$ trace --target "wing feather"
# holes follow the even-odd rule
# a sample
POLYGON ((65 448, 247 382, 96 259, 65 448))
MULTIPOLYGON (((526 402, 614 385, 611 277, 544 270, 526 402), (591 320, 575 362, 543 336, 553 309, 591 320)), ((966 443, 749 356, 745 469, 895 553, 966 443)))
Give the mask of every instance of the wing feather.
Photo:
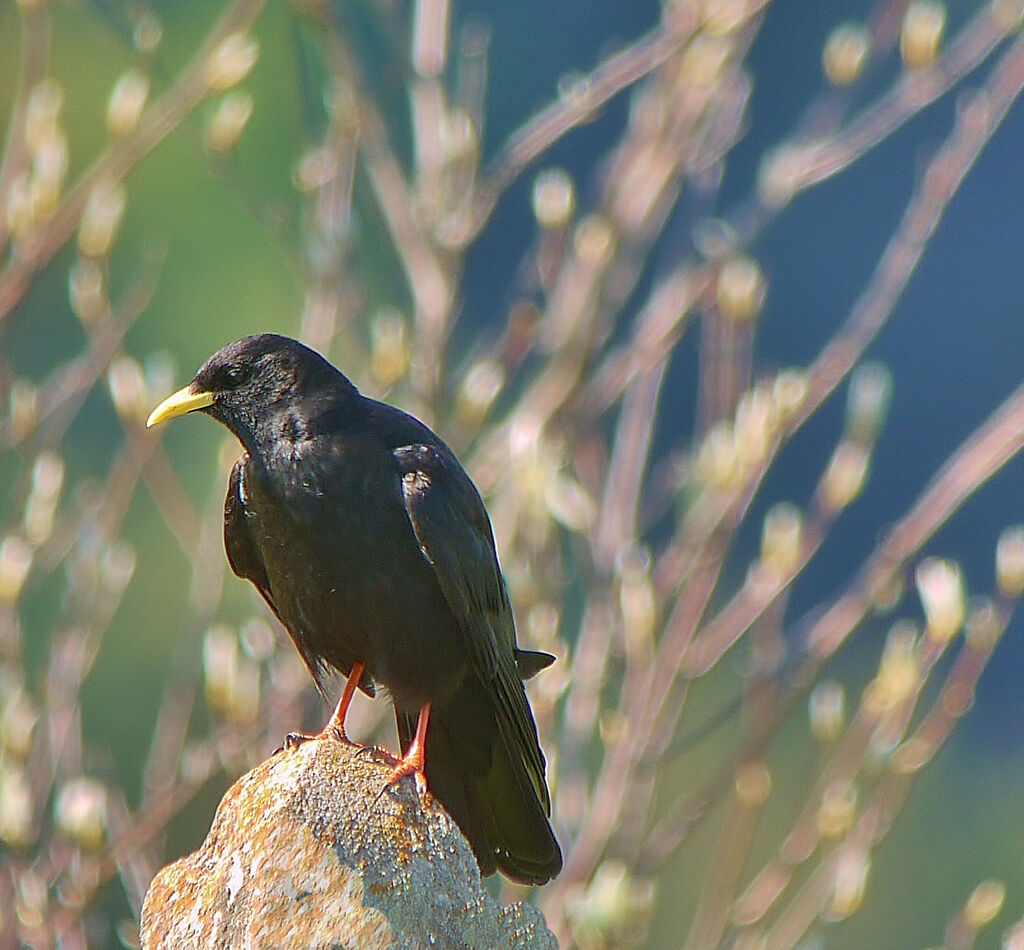
MULTIPOLYGON (((252 582, 278 619, 287 630, 310 671, 319 692, 326 696, 324 684, 327 668, 322 658, 309 647, 306 638, 297 635, 282 618, 272 590, 263 555, 250 530, 245 483, 245 470, 250 457, 244 454, 234 465, 230 475, 224 510, 224 537, 225 549, 230 566, 237 576, 252 582)), ((374 695, 372 682, 367 675, 359 686, 370 695, 374 695)))
POLYGON ((544 776, 545 763, 517 664, 516 637, 512 611, 498 562, 490 523, 478 491, 450 452, 438 446, 415 444, 393 450, 401 479, 403 502, 422 554, 433 567, 445 599, 456 618, 477 674, 492 690, 496 700, 498 725, 509 748, 518 748, 545 811, 549 810, 549 796, 544 776))
POLYGON ((243 484, 244 468, 249 458, 246 454, 236 461, 231 471, 224 509, 224 542, 229 564, 236 575, 253 583, 277 615, 277 610, 271 590, 262 554, 252 539, 246 516, 246 499, 243 484))

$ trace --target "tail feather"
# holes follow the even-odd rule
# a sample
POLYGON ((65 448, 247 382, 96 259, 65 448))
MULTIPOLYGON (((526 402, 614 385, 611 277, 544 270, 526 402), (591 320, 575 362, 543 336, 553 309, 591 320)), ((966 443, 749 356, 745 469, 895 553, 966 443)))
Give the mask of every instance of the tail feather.
POLYGON ((516 648, 514 652, 518 675, 523 680, 531 679, 535 675, 555 662, 556 657, 545 652, 524 650, 516 648))
MULTIPOLYGON (((432 708, 426 743, 425 769, 428 787, 460 828, 471 845, 484 877, 500 869, 506 876, 521 883, 542 884, 554 877, 561 870, 562 856, 548 820, 548 812, 531 779, 520 748, 505 735, 510 731, 499 726, 500 714, 483 683, 470 676, 449 702, 432 708)), ((399 734, 403 748, 407 747, 415 730, 415 715, 397 712, 399 734)))

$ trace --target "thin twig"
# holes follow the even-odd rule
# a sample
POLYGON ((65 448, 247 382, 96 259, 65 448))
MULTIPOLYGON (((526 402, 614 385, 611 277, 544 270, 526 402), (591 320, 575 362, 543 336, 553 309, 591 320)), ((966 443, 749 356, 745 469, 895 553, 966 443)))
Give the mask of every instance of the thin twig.
MULTIPOLYGON (((39 81, 45 76, 49 56, 51 17, 48 4, 41 3, 20 6, 23 24, 21 66, 17 95, 8 127, 8 138, 5 144, 0 172, 0 197, 9 195, 12 182, 25 168, 28 156, 26 141, 26 121, 29 97, 39 81)), ((0 251, 6 249, 9 235, 7 214, 0 214, 0 251)))
POLYGON ((34 274, 43 268, 75 232, 90 197, 100 183, 121 180, 131 168, 169 134, 209 92, 208 61, 211 54, 226 36, 249 27, 258 15, 265 0, 235 0, 211 32, 197 55, 166 94, 143 113, 136 128, 129 136, 109 146, 97 159, 60 203, 54 214, 18 242, 17 251, 0 273, 0 321, 7 317, 21 300, 34 274))
POLYGON ((664 24, 604 62, 576 85, 573 97, 559 101, 541 112, 512 134, 482 174, 474 216, 475 230, 479 230, 490 215, 498 199, 529 165, 572 129, 586 121, 607 102, 657 69, 682 48, 691 38, 696 22, 686 22, 682 11, 669 31, 664 24))
POLYGON ((997 46, 1013 32, 1013 24, 995 14, 991 4, 986 4, 970 25, 961 30, 932 67, 905 71, 889 92, 829 139, 808 144, 799 169, 790 183, 794 194, 813 186, 839 173, 887 138, 923 108, 946 93, 986 60, 997 46))

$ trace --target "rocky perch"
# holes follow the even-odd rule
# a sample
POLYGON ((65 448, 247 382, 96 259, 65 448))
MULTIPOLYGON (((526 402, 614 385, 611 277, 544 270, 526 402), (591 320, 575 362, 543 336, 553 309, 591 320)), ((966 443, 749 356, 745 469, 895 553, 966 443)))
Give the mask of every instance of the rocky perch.
POLYGON ((530 904, 500 905, 483 890, 476 860, 460 831, 429 793, 412 776, 385 788, 391 766, 373 751, 321 737, 275 755, 239 779, 223 797, 201 849, 159 871, 150 886, 142 912, 142 942, 144 948, 339 947, 349 949, 492 948, 556 950, 557 945, 538 910, 530 904))

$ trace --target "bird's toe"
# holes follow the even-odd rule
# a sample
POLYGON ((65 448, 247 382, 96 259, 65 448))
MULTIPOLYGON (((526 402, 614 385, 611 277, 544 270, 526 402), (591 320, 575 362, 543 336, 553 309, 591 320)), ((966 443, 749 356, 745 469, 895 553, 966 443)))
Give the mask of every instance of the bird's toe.
POLYGON ((294 750, 306 742, 316 739, 319 735, 313 735, 293 732, 287 734, 282 745, 275 750, 274 755, 278 754, 282 752, 294 750))

